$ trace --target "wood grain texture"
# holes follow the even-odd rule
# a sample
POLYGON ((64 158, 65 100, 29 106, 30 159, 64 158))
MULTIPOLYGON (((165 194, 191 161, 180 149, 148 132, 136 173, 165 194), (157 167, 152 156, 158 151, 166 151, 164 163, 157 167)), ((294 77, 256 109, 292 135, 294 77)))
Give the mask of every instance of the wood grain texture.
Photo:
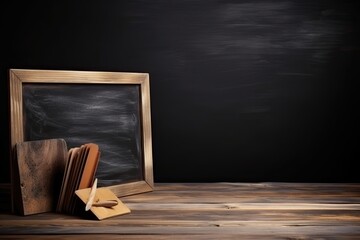
POLYGON ((17 169, 13 169, 18 177, 13 183, 14 192, 19 192, 13 196, 16 196, 14 202, 17 212, 23 215, 27 215, 52 211, 55 209, 55 206, 60 189, 61 181, 64 171, 67 155, 67 147, 66 142, 62 139, 46 139, 48 140, 31 141, 19 143, 16 144, 17 160, 17 169))
POLYGON ((122 239, 360 239, 360 184, 279 183, 260 183, 256 184, 234 183, 189 183, 185 184, 175 183, 155 184, 155 191, 148 193, 124 197, 120 199, 132 210, 130 214, 108 219, 101 222, 65 215, 50 213, 22 217, 6 214, 0 214, 0 238, 15 239, 30 239, 34 238, 53 239, 85 239, 91 238, 122 239))

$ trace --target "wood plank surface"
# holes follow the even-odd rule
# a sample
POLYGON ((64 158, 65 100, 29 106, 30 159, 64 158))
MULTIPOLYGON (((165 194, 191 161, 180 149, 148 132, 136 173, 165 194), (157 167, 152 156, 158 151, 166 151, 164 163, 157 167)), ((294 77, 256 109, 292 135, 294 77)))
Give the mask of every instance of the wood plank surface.
POLYGON ((72 239, 199 239, 360 239, 360 184, 302 183, 157 183, 153 192, 124 197, 120 199, 132 210, 130 214, 119 216, 101 221, 54 213, 47 213, 23 217, 5 213, 0 214, 0 238, 7 239, 72 239))

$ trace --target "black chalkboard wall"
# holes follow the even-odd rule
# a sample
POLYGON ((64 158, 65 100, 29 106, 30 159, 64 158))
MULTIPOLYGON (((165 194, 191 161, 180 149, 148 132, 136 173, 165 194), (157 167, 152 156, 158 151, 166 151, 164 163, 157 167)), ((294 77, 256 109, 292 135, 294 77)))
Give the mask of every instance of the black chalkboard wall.
POLYGON ((359 1, 343 1, 314 0, 308 1, 284 0, 275 1, 255 0, 171 0, 45 1, 13 1, 0 1, 1 17, 1 33, 0 74, 2 140, 1 173, 1 182, 9 181, 8 159, 8 129, 7 76, 9 68, 106 71, 146 72, 150 74, 151 94, 154 171, 155 182, 174 181, 243 181, 359 182, 360 176, 354 162, 359 160, 359 118, 355 116, 359 110, 357 82, 359 78, 360 60, 359 1))

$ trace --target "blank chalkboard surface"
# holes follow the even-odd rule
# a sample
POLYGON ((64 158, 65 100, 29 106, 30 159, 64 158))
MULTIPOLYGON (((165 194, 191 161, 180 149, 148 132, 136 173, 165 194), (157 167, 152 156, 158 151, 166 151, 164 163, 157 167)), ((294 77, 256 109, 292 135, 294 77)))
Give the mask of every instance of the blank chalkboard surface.
POLYGON ((97 176, 102 184, 113 185, 118 183, 143 179, 140 161, 142 161, 139 110, 139 87, 135 85, 125 85, 57 84, 28 84, 24 83, 23 89, 25 128, 25 140, 34 140, 58 137, 65 139, 69 147, 76 147, 89 142, 98 143, 101 153, 101 160, 98 167, 97 176))

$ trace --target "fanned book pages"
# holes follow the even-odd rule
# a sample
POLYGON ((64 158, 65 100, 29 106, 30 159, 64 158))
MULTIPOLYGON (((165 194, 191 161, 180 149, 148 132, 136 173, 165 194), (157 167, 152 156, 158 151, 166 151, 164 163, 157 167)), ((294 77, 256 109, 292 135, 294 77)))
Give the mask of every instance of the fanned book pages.
POLYGON ((68 156, 66 164, 64 173, 57 205, 56 210, 58 212, 67 213, 71 214, 75 213, 77 202, 77 198, 74 192, 77 190, 91 187, 92 183, 94 179, 100 156, 100 153, 98 145, 93 143, 89 143, 78 147, 71 148, 68 152, 68 156))

